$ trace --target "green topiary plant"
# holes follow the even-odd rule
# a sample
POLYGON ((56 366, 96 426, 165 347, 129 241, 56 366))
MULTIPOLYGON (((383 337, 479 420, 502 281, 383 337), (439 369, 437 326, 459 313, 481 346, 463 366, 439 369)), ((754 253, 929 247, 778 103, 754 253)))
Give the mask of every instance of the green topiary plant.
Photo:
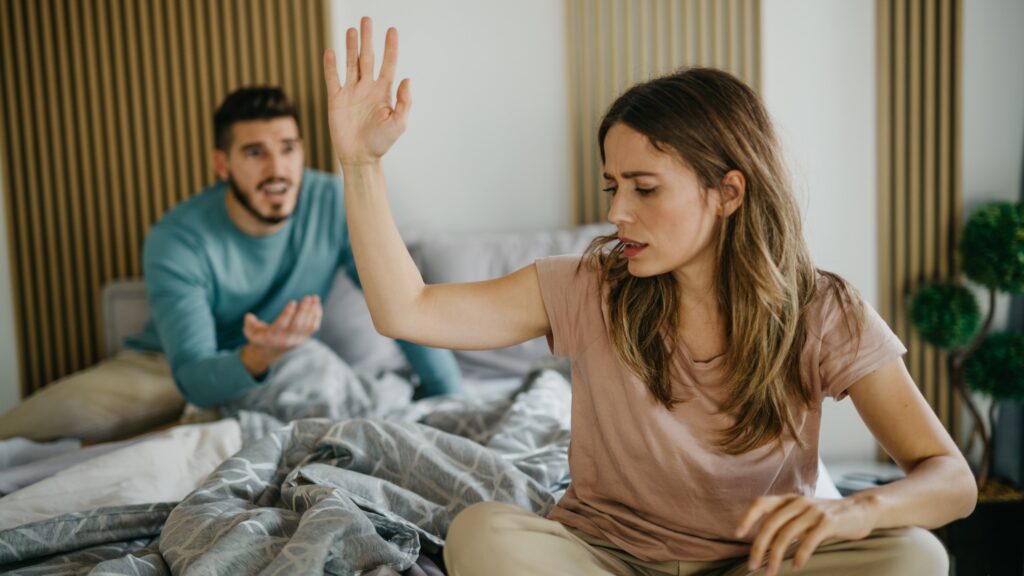
POLYGON ((959 245, 959 257, 966 278, 988 289, 989 307, 983 323, 974 294, 958 281, 933 283, 923 287, 915 294, 910 307, 911 322, 926 342, 938 347, 951 350, 949 361, 951 384, 963 400, 973 418, 973 426, 966 452, 977 438, 982 442, 982 458, 978 470, 978 485, 984 487, 991 473, 993 439, 968 389, 990 396, 993 400, 989 420, 994 424, 998 402, 1009 400, 1024 400, 1024 335, 1012 333, 989 334, 995 310, 995 296, 999 291, 1015 294, 1024 293, 1024 203, 995 202, 983 206, 973 213, 966 224, 959 245))

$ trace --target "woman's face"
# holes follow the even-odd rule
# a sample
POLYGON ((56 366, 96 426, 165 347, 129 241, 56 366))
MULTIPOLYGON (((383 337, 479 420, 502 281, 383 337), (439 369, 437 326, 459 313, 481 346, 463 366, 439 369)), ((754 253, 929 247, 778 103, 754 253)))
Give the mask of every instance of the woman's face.
POLYGON ((714 271, 715 247, 714 243, 717 223, 718 195, 717 190, 702 190, 696 173, 673 155, 657 150, 647 137, 627 125, 619 123, 612 126, 606 134, 604 144, 605 157, 604 174, 607 189, 612 195, 608 220, 618 228, 619 239, 624 245, 624 254, 628 259, 628 270, 634 276, 647 277, 669 272, 675 272, 691 278, 701 278, 714 271))

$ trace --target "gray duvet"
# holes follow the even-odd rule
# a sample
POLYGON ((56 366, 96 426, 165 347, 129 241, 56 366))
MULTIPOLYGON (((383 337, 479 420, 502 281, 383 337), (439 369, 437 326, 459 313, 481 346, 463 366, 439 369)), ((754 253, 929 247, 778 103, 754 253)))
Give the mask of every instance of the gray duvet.
POLYGON ((535 372, 512 399, 441 398, 412 402, 409 384, 396 377, 370 378, 356 374, 319 346, 307 346, 282 365, 263 386, 231 407, 248 440, 242 450, 222 464, 184 501, 106 508, 65 515, 0 532, 0 572, 26 575, 51 574, 283 574, 425 574, 432 565, 424 559, 439 551, 452 518, 462 509, 483 499, 510 502, 542 514, 547 512, 568 485, 569 385, 562 374, 549 370, 535 372))

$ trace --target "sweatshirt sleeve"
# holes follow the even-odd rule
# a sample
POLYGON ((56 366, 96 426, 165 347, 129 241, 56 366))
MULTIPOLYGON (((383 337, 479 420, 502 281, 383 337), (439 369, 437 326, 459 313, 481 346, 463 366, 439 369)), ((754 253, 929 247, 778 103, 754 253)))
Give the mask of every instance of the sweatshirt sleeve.
POLYGON ((143 268, 152 319, 165 354, 171 367, 174 380, 186 400, 197 405, 207 407, 219 405, 259 384, 242 364, 238 349, 218 351, 215 324, 211 309, 212 289, 210 274, 206 264, 199 255, 202 251, 182 235, 157 227, 152 230, 145 243, 143 255, 143 268))

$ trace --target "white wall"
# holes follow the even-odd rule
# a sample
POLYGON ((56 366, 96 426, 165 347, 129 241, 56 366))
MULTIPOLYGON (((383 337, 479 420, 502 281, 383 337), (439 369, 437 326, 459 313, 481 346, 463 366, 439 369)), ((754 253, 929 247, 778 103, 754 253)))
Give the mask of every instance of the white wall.
MULTIPOLYGON (((805 234, 817 266, 836 272, 852 282, 874 306, 878 301, 876 208, 876 144, 874 0, 765 0, 762 6, 762 60, 763 96, 781 137, 804 210, 805 234)), ((854 460, 874 460, 875 442, 848 399, 838 403, 825 400, 820 451, 826 463, 854 460)))
POLYGON ((12 295, 12 278, 9 257, 8 234, 6 215, 6 192, 3 188, 4 177, 0 166, 0 413, 15 404, 20 400, 19 385, 19 370, 15 331, 12 295))
MULTIPOLYGON (((1024 200, 1024 82, 1024 69, 1020 61, 1024 48, 1024 36, 1019 33, 1024 20, 1024 3, 1017 0, 971 0, 964 3, 964 59, 962 128, 963 132, 963 188, 965 221, 974 209, 987 202, 1024 200)), ((1001 293, 997 298, 993 330, 1006 329, 1010 308, 1010 296, 1001 293)), ((980 395, 975 395, 983 414, 987 414, 989 401, 980 395)), ((965 438, 971 421, 965 408, 964 415, 965 438)), ((985 307, 987 300, 979 291, 979 302, 985 307)))
MULTIPOLYGON (((393 209, 400 226, 434 230, 531 229, 561 226, 569 222, 569 167, 565 27, 562 2, 547 0, 500 1, 440 0, 427 3, 410 0, 335 0, 332 4, 335 44, 342 49, 345 27, 356 26, 361 15, 373 16, 377 29, 377 54, 381 54, 384 28, 395 25, 402 35, 399 77, 412 76, 414 104, 410 128, 386 159, 393 209)), ((876 157, 875 146, 873 0, 767 0, 763 6, 764 96, 782 135, 806 211, 807 237, 818 265, 840 273, 857 285, 872 304, 877 301, 875 222, 876 157)), ((875 458, 875 444, 848 401, 837 405, 827 401, 822 440, 823 456, 832 461, 875 458)))
POLYGON ((384 160, 393 211, 400 227, 424 230, 519 230, 561 227, 570 223, 569 130, 565 111, 567 95, 564 9, 561 2, 549 0, 430 0, 333 0, 331 5, 336 49, 343 62, 345 28, 358 26, 361 15, 374 18, 378 63, 383 52, 384 30, 393 25, 401 33, 398 78, 411 77, 413 104, 409 128, 384 160))
MULTIPOLYGON (((993 201, 1019 201, 1024 195, 1024 67, 1020 62, 1024 51, 1024 36, 1020 32, 1024 19, 1024 3, 1017 0, 971 0, 964 3, 964 28, 963 113, 962 118, 963 140, 963 176, 964 218, 982 204, 993 201)), ((997 301, 997 313, 994 329, 1005 329, 1010 297, 1001 294, 997 301)))

